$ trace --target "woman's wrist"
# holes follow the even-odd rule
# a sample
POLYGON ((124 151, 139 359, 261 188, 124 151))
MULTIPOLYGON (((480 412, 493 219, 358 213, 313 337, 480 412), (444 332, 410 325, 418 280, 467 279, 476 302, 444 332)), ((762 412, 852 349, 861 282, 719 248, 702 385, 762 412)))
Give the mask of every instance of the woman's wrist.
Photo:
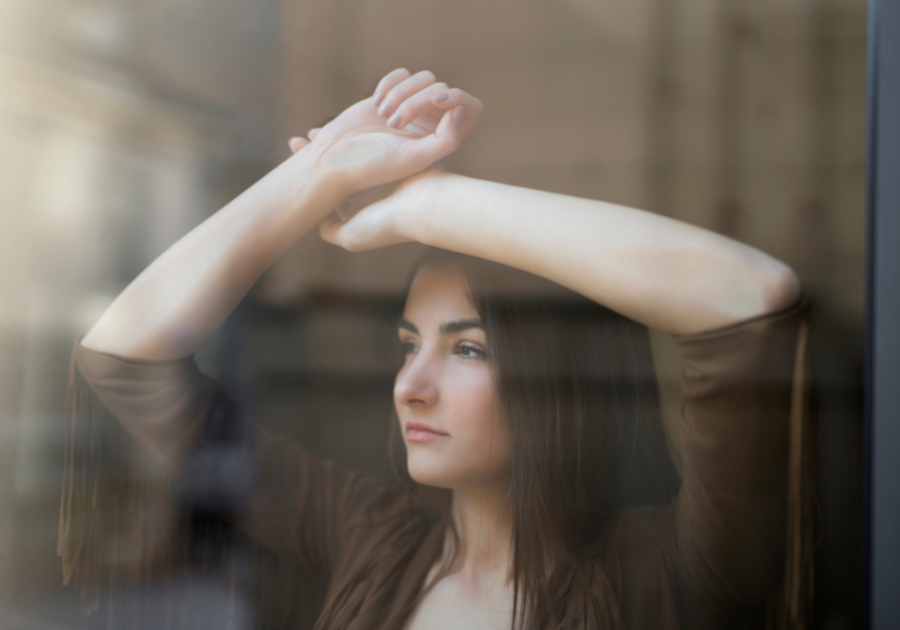
POLYGON ((321 220, 353 192, 348 189, 347 183, 341 173, 321 159, 324 152, 321 147, 311 143, 288 159, 290 176, 294 185, 290 194, 290 204, 295 211, 310 208, 316 216, 315 221, 321 220))
POLYGON ((402 184, 405 201, 401 204, 402 210, 398 223, 398 228, 404 236, 410 240, 429 245, 433 244, 433 235, 440 230, 440 214, 439 201, 441 188, 445 186, 461 176, 450 173, 436 167, 432 167, 420 173, 409 178, 402 184))
POLYGON ((320 133, 315 139, 298 153, 308 152, 310 163, 317 174, 330 185, 337 189, 342 199, 363 191, 404 179, 409 172, 410 165, 396 165, 396 156, 393 156, 391 147, 381 139, 366 136, 334 139, 329 137, 324 139, 320 133))

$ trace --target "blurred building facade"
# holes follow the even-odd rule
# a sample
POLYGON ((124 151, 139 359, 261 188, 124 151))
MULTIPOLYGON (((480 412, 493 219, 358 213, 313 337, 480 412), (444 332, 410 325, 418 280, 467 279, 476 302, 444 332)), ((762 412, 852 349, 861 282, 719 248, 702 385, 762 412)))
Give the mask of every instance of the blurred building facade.
MULTIPOLYGON (((393 68, 426 69, 482 98, 486 116, 463 148, 445 162, 449 170, 485 179, 640 207, 730 235, 787 262, 799 273, 814 307, 814 367, 820 401, 821 500, 826 533, 817 558, 819 628, 858 627, 861 386, 864 262, 866 14, 863 0, 739 1, 685 0, 542 0, 520 1, 340 0, 314 2, 207 0, 0 0, 0 199, 0 376, 0 423, 0 591, 5 607, 36 627, 61 621, 70 609, 55 553, 62 420, 69 350, 76 334, 88 328, 120 290, 168 246, 288 155, 287 141, 372 93, 379 78, 393 68), (49 595, 62 599, 58 613, 40 609, 49 595)), ((271 429, 298 440, 315 452, 384 476, 382 453, 370 445, 384 442, 392 376, 383 358, 416 244, 351 255, 309 234, 274 265, 197 361, 220 379, 271 429)), ((267 627, 307 627, 320 589, 310 577, 294 571, 284 581, 308 595, 309 603, 256 618, 267 627)), ((679 366, 670 339, 654 336, 666 416, 677 419, 679 366)))

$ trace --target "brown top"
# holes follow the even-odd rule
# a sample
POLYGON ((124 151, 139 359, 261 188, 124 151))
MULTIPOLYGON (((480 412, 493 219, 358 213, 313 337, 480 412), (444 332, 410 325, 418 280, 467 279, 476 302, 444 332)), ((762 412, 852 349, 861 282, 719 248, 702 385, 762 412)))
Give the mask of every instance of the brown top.
MULTIPOLYGON (((612 520, 596 562, 617 600, 619 626, 626 628, 669 628, 803 627, 808 621, 811 582, 814 458, 813 413, 807 348, 808 304, 805 296, 789 309, 701 333, 675 336, 682 359, 684 474, 679 494, 669 505, 622 509, 612 520)), ((329 581, 325 609, 317 628, 400 629, 431 565, 440 557, 444 528, 400 491, 311 454, 295 444, 257 428, 258 475, 250 507, 236 522, 262 544, 293 558, 329 581)), ((69 397, 70 430, 60 530, 65 582, 74 577, 84 592, 99 580, 99 565, 88 563, 86 550, 102 536, 88 514, 98 495, 79 458, 86 445, 75 425, 99 413, 96 399, 176 478, 188 451, 195 446, 209 420, 240 412, 220 384, 199 371, 192 357, 171 361, 135 360, 81 347, 80 335, 73 348, 69 397)))

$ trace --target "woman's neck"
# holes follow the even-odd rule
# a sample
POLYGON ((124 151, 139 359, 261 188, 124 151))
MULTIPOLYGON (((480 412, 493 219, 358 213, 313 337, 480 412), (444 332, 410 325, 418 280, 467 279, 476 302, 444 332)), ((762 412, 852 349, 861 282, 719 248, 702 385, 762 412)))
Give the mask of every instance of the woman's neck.
POLYGON ((505 484, 474 489, 454 489, 452 499, 452 515, 460 540, 459 557, 452 571, 476 583, 487 580, 494 581, 499 578, 506 582, 512 578, 512 516, 507 499, 507 488, 505 484))

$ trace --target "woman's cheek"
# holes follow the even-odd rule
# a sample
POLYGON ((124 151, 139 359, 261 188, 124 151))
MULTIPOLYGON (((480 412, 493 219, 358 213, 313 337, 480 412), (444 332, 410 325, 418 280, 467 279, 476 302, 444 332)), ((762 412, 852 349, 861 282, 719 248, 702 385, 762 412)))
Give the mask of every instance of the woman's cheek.
POLYGON ((473 457, 468 458, 469 464, 480 476, 489 477, 485 482, 492 482, 496 476, 504 473, 509 464, 511 443, 508 427, 502 417, 497 404, 492 380, 488 380, 468 389, 468 398, 466 408, 460 411, 459 417, 465 418, 467 439, 466 449, 473 457))

